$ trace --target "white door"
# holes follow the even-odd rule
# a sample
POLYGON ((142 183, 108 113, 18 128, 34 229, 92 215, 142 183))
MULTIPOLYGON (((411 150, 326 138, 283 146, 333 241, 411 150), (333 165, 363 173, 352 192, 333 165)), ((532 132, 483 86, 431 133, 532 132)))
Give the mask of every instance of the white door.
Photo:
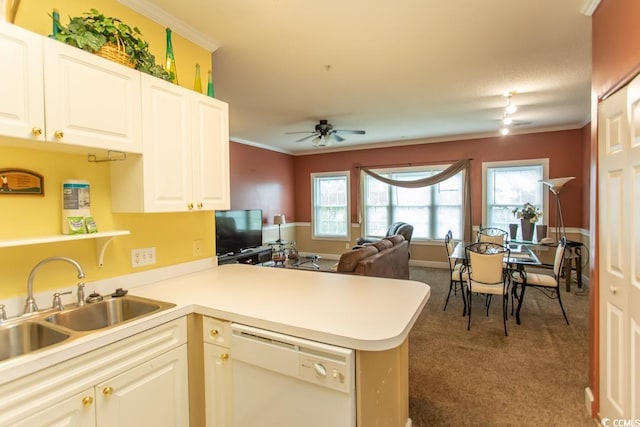
POLYGON ((599 105, 598 133, 599 279, 600 306, 600 417, 612 419, 640 419, 640 80, 636 79, 599 105))
POLYGON ((28 417, 12 425, 13 427, 92 427, 96 425, 95 409, 93 389, 89 389, 68 398, 28 417))
POLYGON ((38 35, 9 24, 4 23, 0 25, 0 55, 4 64, 0 81, 0 134, 8 136, 44 141, 45 135, 42 65, 42 37, 38 35))
POLYGON ((96 386, 96 410, 98 425, 103 426, 134 427, 166 427, 189 426, 188 374, 186 345, 182 345, 118 376, 96 386))
POLYGON ((81 50, 51 39, 44 39, 44 62, 46 71, 44 76, 45 104, 47 127, 47 140, 91 147, 137 153, 142 152, 141 133, 140 72, 81 50))
POLYGON ((195 210, 221 210, 230 208, 229 157, 228 116, 228 104, 215 99, 194 94, 193 111, 193 141, 192 145, 193 165, 193 201, 195 210))

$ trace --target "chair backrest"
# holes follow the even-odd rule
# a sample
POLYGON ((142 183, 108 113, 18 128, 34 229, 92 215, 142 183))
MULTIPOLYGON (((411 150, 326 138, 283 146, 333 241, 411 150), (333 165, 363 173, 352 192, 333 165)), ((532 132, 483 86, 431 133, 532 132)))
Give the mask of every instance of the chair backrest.
POLYGON ((446 233, 444 241, 450 268, 452 271, 455 266, 456 260, 450 257, 453 252, 454 248, 454 242, 452 238, 452 231, 450 230, 446 233))
POLYGON ((476 242, 465 247, 466 258, 471 265, 470 276, 473 281, 490 284, 499 283, 503 283, 504 273, 503 265, 505 257, 508 258, 510 250, 503 245, 489 242, 476 242))
POLYGON ((566 248, 566 237, 563 236, 558 244, 555 255, 554 260, 554 265, 553 269, 556 279, 558 279, 561 271, 562 271, 562 267, 564 260, 564 256, 566 248))
POLYGON ((506 243, 507 237, 508 235, 506 231, 498 228, 482 228, 478 233, 478 242, 489 242, 498 244, 503 245, 506 243))
POLYGON ((413 226, 407 223, 403 222, 396 222, 391 224, 387 231, 387 237, 397 234, 403 235, 404 238, 410 243, 412 236, 414 228, 413 226))

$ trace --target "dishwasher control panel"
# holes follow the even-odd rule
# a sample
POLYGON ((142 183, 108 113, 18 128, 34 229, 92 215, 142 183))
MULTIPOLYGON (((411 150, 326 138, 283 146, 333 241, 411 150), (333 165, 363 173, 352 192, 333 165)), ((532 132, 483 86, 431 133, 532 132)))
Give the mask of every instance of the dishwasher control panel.
POLYGON ((347 371, 347 365, 338 361, 323 358, 313 357, 302 354, 299 357, 299 377, 311 382, 340 391, 349 392, 351 386, 350 381, 352 377, 347 371))

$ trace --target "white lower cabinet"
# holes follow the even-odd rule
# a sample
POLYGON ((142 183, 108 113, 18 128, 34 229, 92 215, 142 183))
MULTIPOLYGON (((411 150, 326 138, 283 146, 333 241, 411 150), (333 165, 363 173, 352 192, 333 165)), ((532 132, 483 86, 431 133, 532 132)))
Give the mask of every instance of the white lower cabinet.
POLYGON ((0 386, 0 426, 22 426, 26 427, 63 426, 85 427, 102 426, 134 427, 153 426, 181 427, 189 425, 189 405, 186 318, 181 318, 121 340, 0 386))
POLYGON ((91 427, 96 426, 94 389, 92 388, 76 394, 55 404, 48 408, 25 418, 12 425, 16 427, 37 427, 54 426, 58 427, 75 426, 91 427))
POLYGON ((229 427, 233 425, 232 407, 232 359, 229 346, 230 332, 230 322, 204 317, 203 322, 205 389, 206 427, 229 427))
POLYGON ((137 367, 98 385, 95 390, 96 400, 96 417, 99 425, 108 426, 189 426, 187 352, 185 344, 137 367))

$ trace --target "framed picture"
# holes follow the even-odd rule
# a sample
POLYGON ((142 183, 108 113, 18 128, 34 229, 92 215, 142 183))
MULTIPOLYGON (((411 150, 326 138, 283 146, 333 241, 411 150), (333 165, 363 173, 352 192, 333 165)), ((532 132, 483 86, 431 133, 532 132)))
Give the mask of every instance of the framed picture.
POLYGON ((44 196, 44 180, 43 176, 35 172, 24 169, 0 169, 0 196, 5 195, 37 195, 44 196))

